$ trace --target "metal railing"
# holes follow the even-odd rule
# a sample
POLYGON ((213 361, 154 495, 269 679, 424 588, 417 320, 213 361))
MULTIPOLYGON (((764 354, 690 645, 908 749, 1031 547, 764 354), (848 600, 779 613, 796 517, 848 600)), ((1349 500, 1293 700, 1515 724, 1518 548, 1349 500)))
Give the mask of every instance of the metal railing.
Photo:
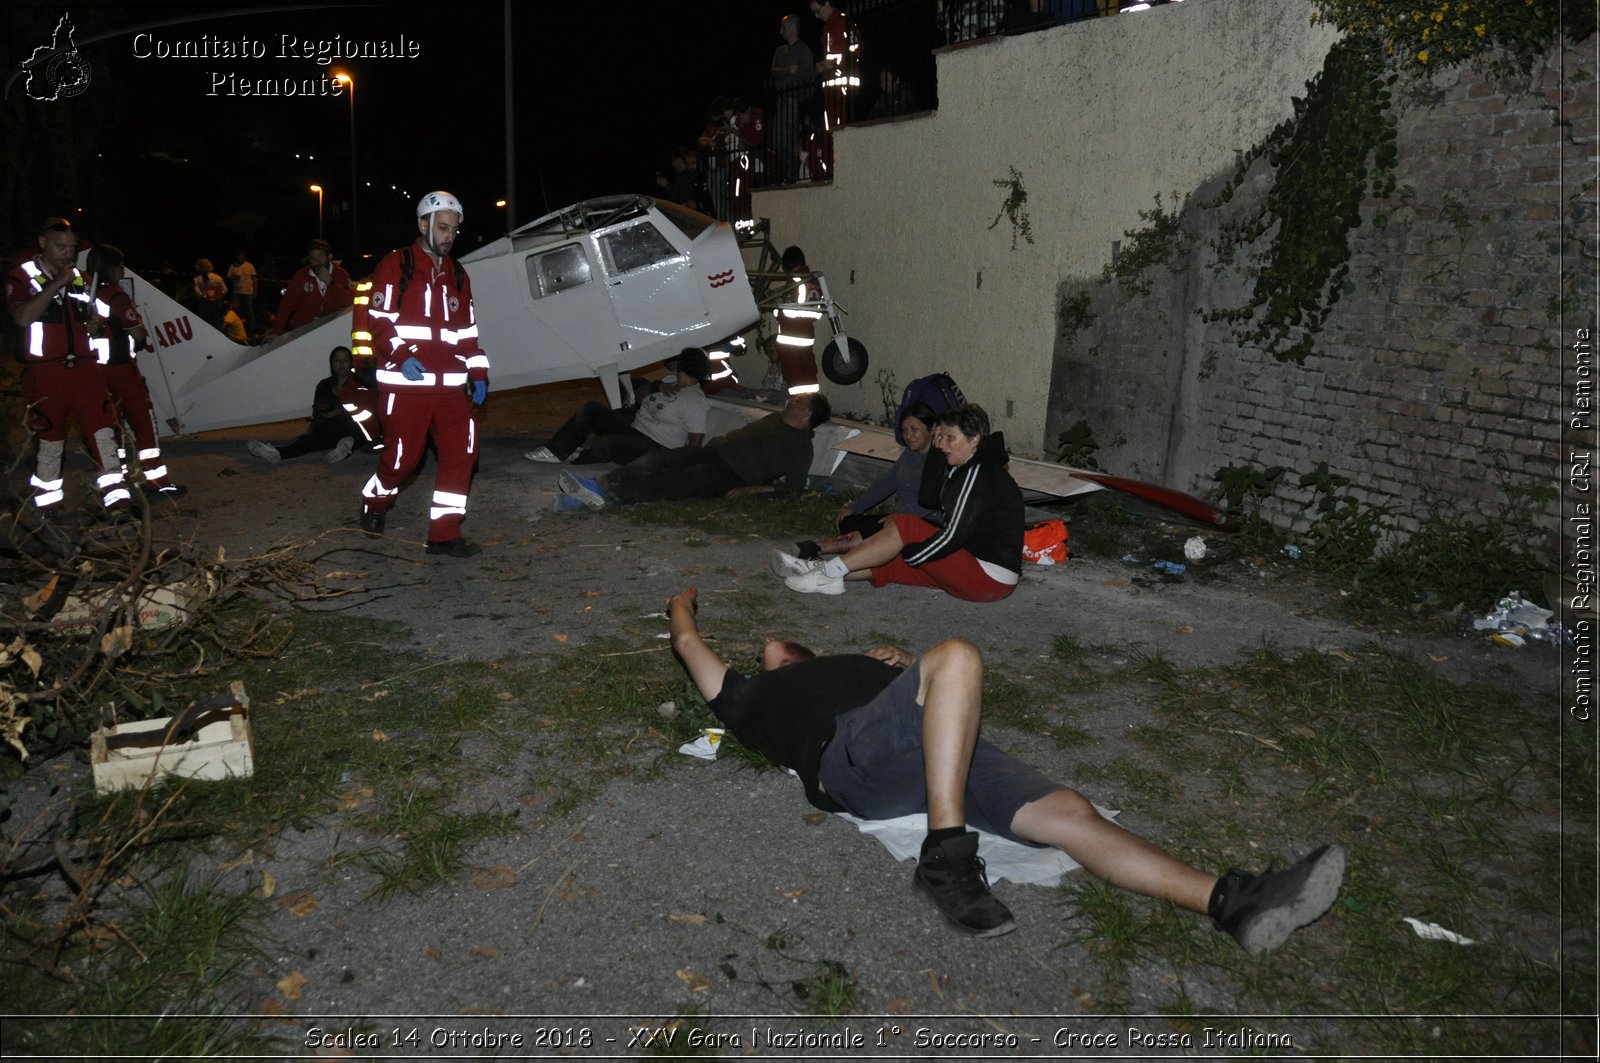
POLYGON ((759 143, 743 143, 733 136, 700 153, 701 206, 727 221, 738 210, 729 175, 751 187, 831 178, 831 131, 842 125, 897 118, 938 109, 939 99, 935 58, 937 50, 992 36, 1015 35, 1063 24, 1140 10, 1183 0, 857 0, 843 5, 858 51, 846 70, 853 83, 840 87, 828 87, 818 76, 782 86, 769 79, 759 105, 764 112, 764 131, 759 143))

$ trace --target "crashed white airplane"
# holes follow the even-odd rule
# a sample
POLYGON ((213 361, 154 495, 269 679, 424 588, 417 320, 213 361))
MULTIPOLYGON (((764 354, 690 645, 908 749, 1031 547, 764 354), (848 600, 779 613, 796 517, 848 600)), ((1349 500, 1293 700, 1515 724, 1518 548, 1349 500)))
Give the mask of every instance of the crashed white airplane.
MULTIPOLYGON (((503 390, 590 376, 598 377, 613 405, 618 405, 620 375, 675 355, 685 346, 708 347, 753 325, 759 318, 735 233, 728 225, 679 206, 635 194, 588 200, 539 219, 460 258, 470 274, 482 348, 490 355, 490 389, 503 390)), ((328 315, 263 347, 237 345, 131 270, 124 283, 148 328, 153 349, 139 355, 160 423, 174 435, 303 418, 332 347, 351 344, 351 309, 328 315)))

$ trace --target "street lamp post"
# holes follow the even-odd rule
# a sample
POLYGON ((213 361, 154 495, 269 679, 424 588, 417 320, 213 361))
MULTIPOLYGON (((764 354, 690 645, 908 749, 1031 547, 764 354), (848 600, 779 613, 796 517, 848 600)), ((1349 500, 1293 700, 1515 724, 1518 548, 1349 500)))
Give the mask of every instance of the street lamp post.
POLYGON ((337 73, 334 79, 344 86, 349 98, 350 160, 352 243, 350 250, 351 255, 359 255, 358 201, 359 195, 359 186, 357 180, 356 133, 354 103, 354 79, 347 73, 337 73))
POLYGON ((308 189, 316 194, 318 201, 318 239, 323 238, 323 187, 319 184, 311 184, 308 189))

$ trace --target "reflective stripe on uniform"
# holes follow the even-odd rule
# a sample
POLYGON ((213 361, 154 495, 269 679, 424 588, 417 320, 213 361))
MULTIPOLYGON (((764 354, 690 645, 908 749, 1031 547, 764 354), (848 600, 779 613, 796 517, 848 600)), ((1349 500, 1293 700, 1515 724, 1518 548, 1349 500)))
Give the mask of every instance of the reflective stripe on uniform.
POLYGON ((375 500, 388 497, 393 497, 399 494, 399 489, 385 489, 375 473, 367 482, 362 489, 362 495, 364 499, 371 499, 375 500))
POLYGON ((64 498, 64 478, 59 478, 52 480, 42 480, 35 474, 30 480, 30 484, 34 489, 33 503, 36 507, 41 509, 60 504, 64 498))
POLYGON ((435 490, 432 498, 433 504, 430 510, 430 520, 436 520, 449 515, 465 516, 467 504, 467 495, 435 490))
POLYGON ((375 373, 378 383, 398 387, 408 387, 461 386, 468 382, 468 374, 464 372, 448 372, 440 375, 425 371, 421 379, 413 380, 406 378, 404 374, 394 370, 380 369, 375 373))

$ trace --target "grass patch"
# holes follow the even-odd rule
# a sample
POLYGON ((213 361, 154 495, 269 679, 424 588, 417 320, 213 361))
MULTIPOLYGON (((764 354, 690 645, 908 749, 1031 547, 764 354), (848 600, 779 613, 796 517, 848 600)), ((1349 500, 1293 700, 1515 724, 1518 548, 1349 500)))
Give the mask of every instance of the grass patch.
MULTIPOLYGON (((8 1052, 95 1058, 128 1057, 182 1059, 216 1058, 265 1052, 273 1048, 271 1041, 235 1014, 251 1010, 234 988, 244 966, 259 956, 250 939, 258 901, 246 893, 233 893, 219 879, 194 877, 178 870, 152 875, 138 887, 114 898, 115 922, 86 925, 45 970, 10 951, 0 986, 9 1013, 4 1040, 8 1052)), ((14 923, 7 928, 14 945, 23 927, 14 923)))
POLYGON ((834 960, 822 960, 811 978, 793 983, 792 988, 797 998, 808 1013, 827 1018, 837 1018, 856 1011, 857 982, 844 965, 834 960))
POLYGON ((615 507, 608 511, 637 526, 681 528, 694 533, 697 542, 736 542, 774 539, 773 529, 813 529, 818 537, 830 536, 838 509, 853 496, 832 492, 807 491, 793 498, 774 495, 753 495, 719 499, 657 502, 615 507))

